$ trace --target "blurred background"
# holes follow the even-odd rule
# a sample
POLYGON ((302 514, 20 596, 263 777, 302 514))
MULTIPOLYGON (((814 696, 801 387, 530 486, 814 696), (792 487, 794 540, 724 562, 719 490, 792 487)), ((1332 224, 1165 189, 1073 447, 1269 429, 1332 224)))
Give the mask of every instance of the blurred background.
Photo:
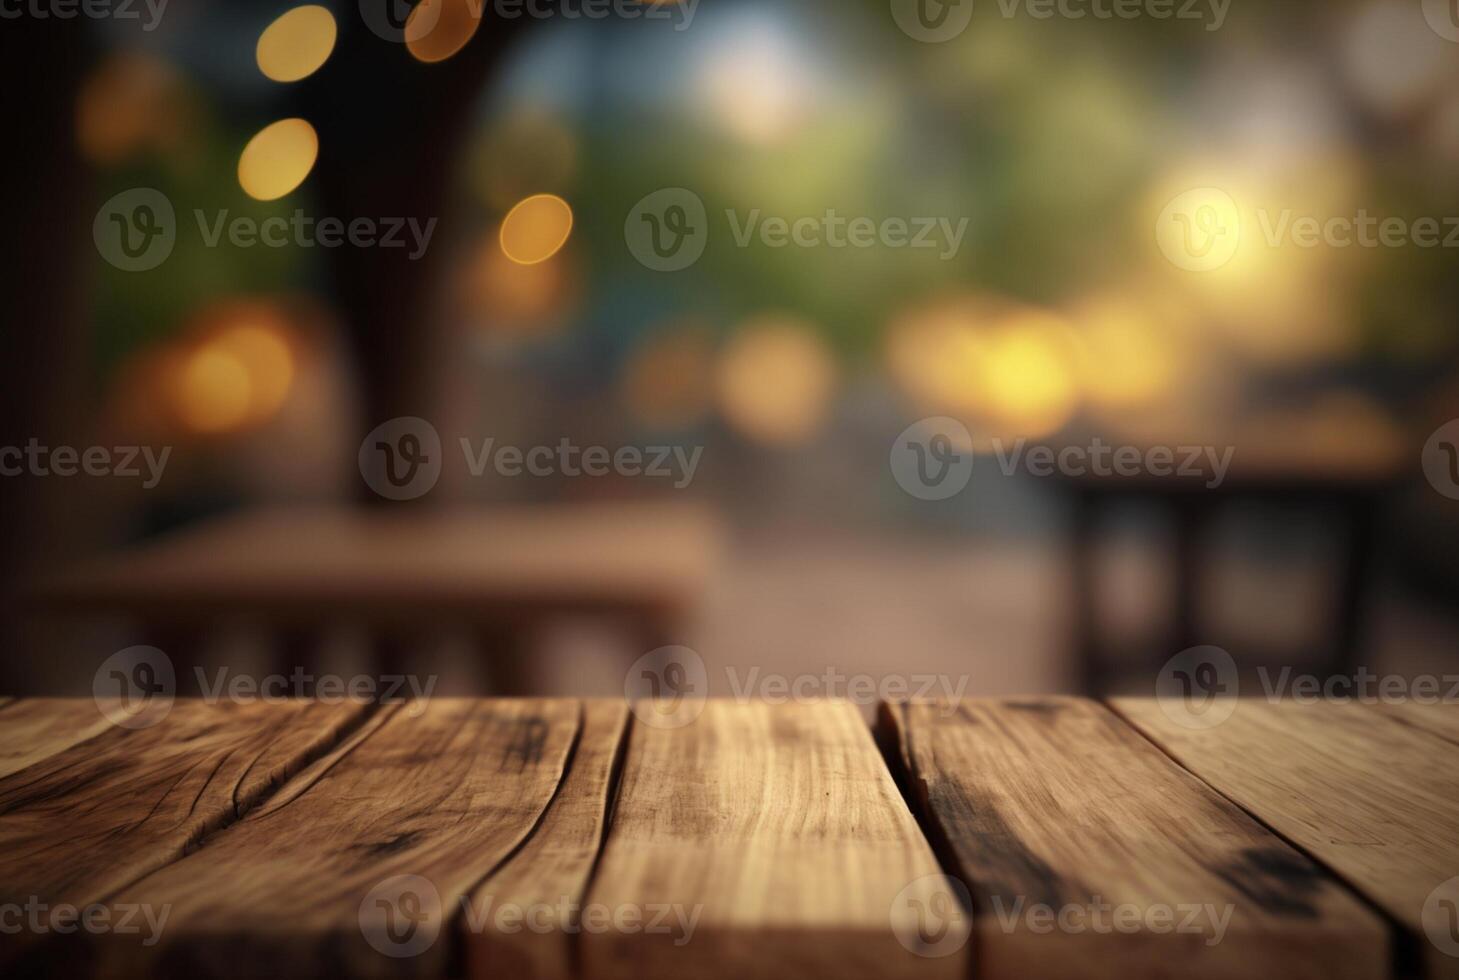
POLYGON ((514 18, 458 0, 324 4, 191 0, 136 19, 21 16, 2 25, 7 126, 4 446, 171 448, 160 480, 40 475, 32 468, 0 479, 6 692, 86 693, 97 665, 121 648, 150 642, 182 665, 378 664, 439 674, 442 690, 616 694, 636 659, 665 644, 696 650, 718 695, 747 672, 967 677, 966 694, 1149 690, 1162 663, 1189 645, 1218 645, 1243 665, 1417 673, 1455 668, 1459 507, 1422 464, 1431 433, 1459 414, 1456 252, 1449 247, 1301 245, 1262 234, 1282 216, 1435 218, 1459 215, 1459 48, 1420 0, 1234 1, 1189 17, 1075 18, 982 0, 967 27, 939 44, 911 37, 885 0, 704 0, 590 19, 573 3, 514 18), (847 217, 968 219, 959 249, 740 246, 733 227, 750 215, 818 218, 831 209, 847 217), (1005 473, 996 449, 1094 445, 1234 448, 1226 480, 1005 473), (471 473, 460 439, 521 447, 662 447, 699 454, 692 478, 471 473), (425 248, 208 242, 204 224, 294 216, 412 220, 433 230, 425 248), (971 433, 972 481, 948 500, 926 500, 902 487, 889 461, 901 432, 925 417, 955 418, 971 433), (704 203, 710 233, 698 262, 664 273, 638 259, 624 232, 638 202, 664 188, 686 188, 704 203), (1169 202, 1195 187, 1225 191, 1244 232, 1228 263, 1201 272, 1165 255, 1155 230, 1169 202), (377 428, 399 418, 424 419, 440 437, 441 478, 413 500, 386 500, 368 477, 377 428), (175 211, 175 245, 156 267, 132 272, 107 256, 108 203, 138 187, 159 190, 175 211))

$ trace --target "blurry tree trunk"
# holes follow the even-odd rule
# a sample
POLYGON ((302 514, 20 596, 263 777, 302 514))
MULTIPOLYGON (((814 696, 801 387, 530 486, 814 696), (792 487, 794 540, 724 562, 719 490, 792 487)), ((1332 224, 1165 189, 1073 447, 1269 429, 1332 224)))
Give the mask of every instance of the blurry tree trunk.
MULTIPOLYGON (((488 73, 527 21, 488 18, 465 48, 444 63, 424 64, 414 59, 403 45, 379 39, 355 18, 345 19, 336 52, 324 68, 299 88, 300 113, 315 125, 320 135, 320 154, 314 181, 321 197, 321 214, 341 218, 415 218, 422 224, 438 219, 428 252, 414 262, 408 248, 338 248, 328 252, 337 303, 353 346, 362 387, 362 415, 355 433, 356 442, 377 425, 397 416, 416 415, 438 424, 442 415, 446 349, 433 301, 444 270, 454 217, 446 212, 450 188, 488 73)), ((380 501, 360 482, 361 500, 380 501)))

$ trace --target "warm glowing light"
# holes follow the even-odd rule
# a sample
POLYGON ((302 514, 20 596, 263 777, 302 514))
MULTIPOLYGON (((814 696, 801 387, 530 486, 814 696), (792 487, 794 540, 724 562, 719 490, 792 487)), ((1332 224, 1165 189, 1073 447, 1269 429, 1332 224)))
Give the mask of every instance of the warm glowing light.
POLYGON ((800 444, 816 433, 824 422, 835 383, 836 372, 832 356, 810 326, 794 319, 776 317, 757 320, 745 325, 722 354, 717 371, 717 392, 720 410, 727 422, 743 435, 758 442, 782 447, 800 444))
POLYGON ((176 398, 178 415, 188 428, 203 434, 215 434, 235 429, 243 425, 248 417, 253 389, 247 367, 242 360, 229 351, 208 345, 193 352, 184 363, 177 384, 176 398))
POLYGON ((275 19, 262 33, 256 46, 256 59, 260 70, 266 77, 279 82, 294 82, 307 77, 319 69, 331 54, 336 41, 337 27, 332 13, 325 7, 311 4, 293 8, 275 19))
POLYGON ((1075 365, 1076 344, 1068 324, 1052 313, 979 298, 962 298, 914 311, 893 324, 887 350, 892 374, 922 408, 967 420, 977 435, 1044 437, 1066 424, 1078 407, 1080 393, 1075 365))
POLYGON ((578 276, 565 255, 559 254, 546 261, 525 266, 506 257, 498 235, 485 235, 476 252, 463 267, 462 296, 468 313, 496 333, 513 334, 534 334, 556 327, 578 298, 578 276))
POLYGON ((1079 304, 1072 315, 1079 329, 1078 362, 1081 385, 1086 396, 1098 407, 1117 410, 1147 406, 1169 396, 1189 365, 1187 349, 1187 316, 1172 303, 1157 304, 1147 299, 1123 295, 1101 295, 1079 304))
POLYGON ((238 167, 238 177, 243 190, 254 199, 268 201, 283 197, 295 189, 305 180, 312 169, 318 155, 318 137, 312 125, 299 117, 276 122, 266 127, 251 139, 242 152, 238 167))
POLYGON ((446 60, 462 49, 480 28, 482 0, 421 0, 412 10, 405 24, 406 44, 410 54, 422 62, 433 63, 446 60))
POLYGON ((555 195, 539 194, 528 198, 517 204, 503 220, 499 236, 503 252, 515 262, 527 265, 543 262, 557 253, 569 238, 573 225, 573 213, 568 203, 555 195))
POLYGON ((245 316, 236 325, 226 328, 212 343, 213 347, 231 356, 245 367, 250 385, 249 421, 261 421, 273 416, 284 403, 291 389, 295 375, 294 355, 289 344, 279 330, 266 320, 252 321, 245 316))
POLYGON ((185 102, 179 78, 169 66, 149 56, 136 53, 112 55, 87 78, 79 93, 77 104, 77 139, 83 155, 94 164, 107 167, 119 164, 146 148, 169 153, 177 149, 188 131, 185 102))
POLYGON ((625 367, 621 385, 621 397, 630 415, 644 427, 664 431, 682 430, 699 423, 710 409, 714 370, 712 341, 707 329, 693 325, 663 332, 638 349, 625 367))

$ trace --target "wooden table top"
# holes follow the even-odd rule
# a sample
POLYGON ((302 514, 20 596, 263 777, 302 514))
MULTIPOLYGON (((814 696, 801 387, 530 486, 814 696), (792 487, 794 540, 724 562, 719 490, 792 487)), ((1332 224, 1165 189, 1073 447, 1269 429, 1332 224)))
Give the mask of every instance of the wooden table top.
POLYGON ((1152 700, 1037 699, 883 706, 873 730, 851 704, 688 701, 667 705, 549 699, 452 700, 392 704, 176 702, 146 728, 102 724, 94 701, 0 700, 0 968, 8 976, 336 976, 674 978, 1261 978, 1459 978, 1459 707, 1239 703, 1228 719, 1204 730, 1183 727, 1152 700))
POLYGON ((433 612, 462 619, 496 618, 505 610, 565 609, 570 610, 677 609, 699 598, 719 553, 718 525, 702 507, 672 503, 605 503, 480 508, 449 511, 320 507, 251 511, 186 528, 138 547, 67 568, 41 581, 34 592, 44 605, 68 611, 118 612, 165 620, 247 614, 275 619, 336 613, 374 619, 433 612))

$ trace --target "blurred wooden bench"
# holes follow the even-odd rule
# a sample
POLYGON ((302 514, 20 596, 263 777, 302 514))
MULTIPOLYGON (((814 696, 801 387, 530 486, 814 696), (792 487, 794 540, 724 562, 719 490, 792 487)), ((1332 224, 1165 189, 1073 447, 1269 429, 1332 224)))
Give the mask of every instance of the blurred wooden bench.
POLYGON ((310 508, 246 512, 182 529, 130 550, 67 568, 39 583, 35 591, 40 608, 68 616, 114 617, 127 623, 137 642, 151 644, 184 661, 221 625, 241 622, 271 630, 278 671, 311 664, 323 633, 339 624, 364 625, 369 632, 377 668, 400 671, 421 639, 444 629, 467 629, 477 637, 504 694, 531 687, 525 641, 539 626, 568 617, 591 616, 609 618, 630 631, 638 654, 683 640, 683 632, 703 597, 720 548, 716 524, 705 510, 691 505, 653 503, 525 506, 437 512, 411 509, 310 508))
POLYGON ((1192 731, 1155 701, 1044 699, 883 706, 875 740, 853 705, 820 702, 780 705, 682 699, 669 704, 529 699, 438 699, 410 704, 174 702, 146 728, 108 727, 78 743, 56 735, 91 703, 0 704, 0 739, 29 763, 0 778, 0 909, 97 905, 112 919, 133 911, 138 931, 9 929, 0 956, 5 975, 138 977, 357 976, 604 978, 992 978, 996 980, 1350 978, 1459 977, 1459 761, 1452 706, 1277 705, 1244 700, 1221 725, 1192 731))

